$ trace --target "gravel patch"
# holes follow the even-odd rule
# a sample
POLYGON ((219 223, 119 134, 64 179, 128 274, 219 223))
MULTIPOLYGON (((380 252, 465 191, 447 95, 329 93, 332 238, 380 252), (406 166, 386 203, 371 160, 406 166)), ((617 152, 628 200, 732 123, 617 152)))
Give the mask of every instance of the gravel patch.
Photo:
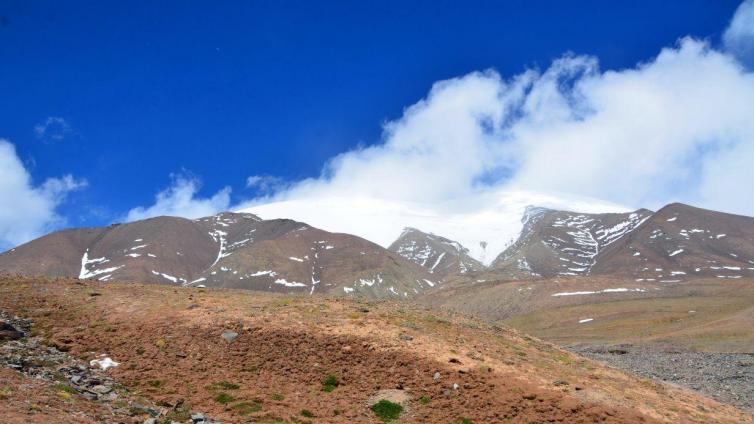
POLYGON ((565 348, 586 357, 603 362, 644 377, 674 384, 694 390, 722 402, 730 404, 749 412, 754 412, 754 354, 736 353, 712 353, 698 352, 663 346, 639 346, 622 344, 606 346, 584 345, 570 345, 565 348))

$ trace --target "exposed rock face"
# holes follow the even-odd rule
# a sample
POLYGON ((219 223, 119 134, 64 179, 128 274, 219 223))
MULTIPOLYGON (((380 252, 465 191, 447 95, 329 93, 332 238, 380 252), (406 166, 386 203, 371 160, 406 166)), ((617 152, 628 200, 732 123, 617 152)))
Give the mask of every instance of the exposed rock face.
POLYGON ((437 235, 425 233, 415 228, 406 228, 401 235, 388 249, 413 262, 423 267, 430 273, 440 279, 453 275, 463 275, 479 271, 485 268, 481 263, 469 256, 469 250, 459 243, 437 235))
POLYGON ((681 204, 671 204, 654 213, 644 209, 624 214, 583 214, 537 208, 528 208, 520 238, 494 261, 489 272, 499 278, 527 278, 567 276, 606 275, 632 277, 639 281, 676 282, 695 277, 741 278, 754 276, 754 218, 701 209, 681 204))
POLYGON ((606 248, 637 228, 651 216, 651 211, 641 209, 631 213, 615 214, 587 214, 530 207, 523 218, 524 225, 519 239, 495 259, 490 268, 513 278, 540 277, 551 277, 561 275, 589 275, 606 248))

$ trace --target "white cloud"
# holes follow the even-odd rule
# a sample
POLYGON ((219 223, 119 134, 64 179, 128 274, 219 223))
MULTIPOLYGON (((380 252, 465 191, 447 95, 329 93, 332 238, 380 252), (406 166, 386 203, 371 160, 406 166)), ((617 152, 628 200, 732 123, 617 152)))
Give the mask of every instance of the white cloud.
POLYGON ((266 194, 275 191, 283 190, 286 186, 286 182, 282 177, 267 175, 254 175, 248 177, 246 183, 247 188, 252 188, 261 194, 266 194))
POLYGON ((63 117, 49 117, 34 126, 34 133, 38 139, 57 141, 63 140, 67 134, 71 133, 71 126, 63 117))
MULTIPOLYGON (((266 217, 292 217, 326 229, 354 232, 386 246, 403 225, 417 225, 466 243, 471 249, 481 241, 508 240, 521 226, 501 224, 509 213, 522 212, 524 202, 544 203, 572 209, 616 209, 615 205, 656 208, 672 201, 683 201, 715 209, 754 215, 754 168, 747 164, 754 163, 754 75, 743 69, 733 56, 711 48, 706 42, 684 37, 675 47, 663 49, 656 58, 626 70, 602 72, 595 57, 566 55, 543 72, 530 70, 507 80, 494 71, 477 72, 435 84, 426 98, 406 109, 401 118, 386 125, 382 144, 341 154, 327 163, 320 178, 301 181, 267 198, 240 205, 266 217)), ((490 247, 491 255, 502 249, 501 243, 490 247)))
POLYGON ((56 209, 69 193, 86 185, 86 181, 74 179, 70 174, 59 178, 49 178, 40 185, 35 186, 32 181, 31 176, 17 156, 14 145, 5 139, 0 139, 0 204, 4 205, 0 209, 0 249, 20 244, 40 235, 65 222, 56 212, 56 209))
POLYGON ((200 187, 199 181, 195 178, 178 175, 174 175, 172 185, 157 194, 153 205, 145 208, 140 206, 132 209, 127 213, 126 221, 132 221, 159 216, 179 216, 187 218, 197 218, 212 215, 218 212, 229 210, 231 188, 227 187, 220 190, 209 198, 202 198, 196 197, 200 187))
POLYGON ((750 67, 754 67, 754 0, 745 0, 737 9, 733 17, 729 26, 724 33, 723 40, 727 49, 734 54, 744 63, 750 67))

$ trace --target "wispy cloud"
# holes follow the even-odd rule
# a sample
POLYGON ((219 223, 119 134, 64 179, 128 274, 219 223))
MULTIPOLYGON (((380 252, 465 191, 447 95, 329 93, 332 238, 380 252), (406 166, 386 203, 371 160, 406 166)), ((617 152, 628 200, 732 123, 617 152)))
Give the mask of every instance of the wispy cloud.
POLYGON ((281 177, 269 175, 255 175, 247 177, 246 187, 254 189, 261 195, 267 194, 285 189, 288 183, 281 177))
POLYGON ((735 55, 750 68, 754 68, 754 0, 746 0, 739 6, 734 15, 729 26, 724 33, 723 38, 726 49, 735 55))
POLYGON ((33 130, 36 137, 41 140, 60 141, 64 139, 67 135, 71 133, 71 126, 64 118, 51 116, 46 118, 45 120, 35 125, 33 130))
POLYGON ((69 174, 59 178, 50 178, 40 184, 36 185, 32 182, 31 176, 18 157, 13 144, 6 140, 0 138, 0 204, 4 205, 0 210, 0 248, 6 248, 27 241, 44 233, 65 222, 64 218, 56 214, 56 209, 65 199, 70 192, 86 186, 86 181, 77 179, 69 174))
POLYGON ((157 194, 153 205, 146 207, 139 206, 130 210, 125 217, 125 221, 132 221, 159 216, 179 216, 189 218, 196 218, 211 215, 217 212, 229 209, 231 188, 227 186, 208 198, 197 197, 201 185, 199 179, 195 177, 179 174, 170 176, 173 180, 171 185, 157 194))

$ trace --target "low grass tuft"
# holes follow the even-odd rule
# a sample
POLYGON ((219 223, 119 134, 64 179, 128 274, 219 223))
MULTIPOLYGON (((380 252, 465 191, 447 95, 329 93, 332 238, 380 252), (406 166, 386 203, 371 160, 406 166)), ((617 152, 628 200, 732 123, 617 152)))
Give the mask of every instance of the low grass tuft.
POLYGON ((235 400, 236 399, 232 396, 224 392, 221 392, 223 393, 219 393, 215 398, 215 401, 219 403, 224 405, 229 403, 235 400))
POLYGON ((403 411, 403 407, 399 404, 391 402, 387 400, 383 399, 378 402, 371 407, 371 409, 375 414, 379 418, 384 422, 390 422, 397 419, 403 411))
POLYGON ((242 416, 248 415, 252 413, 261 411, 262 407, 261 403, 255 401, 253 402, 241 402, 233 405, 232 408, 235 412, 242 416))
POLYGON ((331 392, 335 390, 339 385, 340 384, 336 376, 332 375, 327 375, 322 381, 323 391, 327 392, 331 392))

